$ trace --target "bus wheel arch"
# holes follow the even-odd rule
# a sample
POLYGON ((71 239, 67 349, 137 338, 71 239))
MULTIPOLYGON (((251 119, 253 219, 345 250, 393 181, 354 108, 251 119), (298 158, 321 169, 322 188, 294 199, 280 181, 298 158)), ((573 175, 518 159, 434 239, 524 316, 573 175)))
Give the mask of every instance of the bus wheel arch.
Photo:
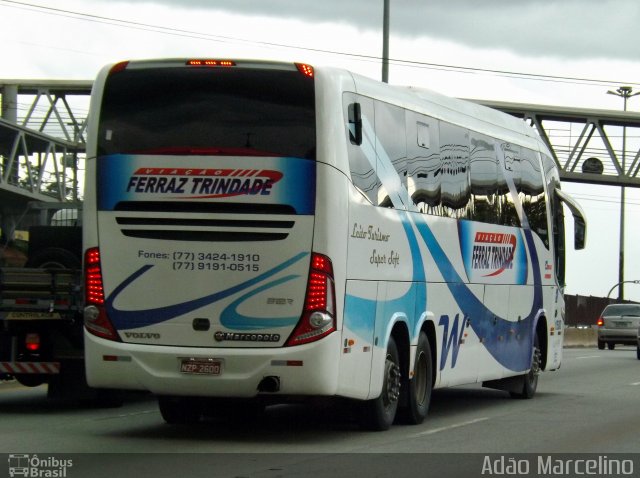
POLYGON ((547 362, 548 346, 548 326, 546 316, 542 315, 537 321, 536 328, 534 334, 534 342, 536 338, 537 338, 540 355, 540 361, 539 366, 541 371, 546 369, 547 362))
POLYGON ((537 389, 538 379, 540 373, 546 364, 547 339, 547 324, 545 316, 541 316, 537 322, 533 336, 532 353, 530 370, 521 376, 522 385, 520 389, 516 391, 508 391, 513 398, 528 399, 533 398, 537 389))
POLYGON ((409 351, 409 338, 406 325, 402 323, 396 323, 387 340, 385 363, 383 367, 383 381, 381 393, 377 398, 365 401, 360 404, 360 423, 363 428, 373 431, 383 431, 389 429, 395 420, 400 404, 404 378, 408 374, 409 351))
POLYGON ((482 383, 483 387, 507 391, 512 398, 525 399, 531 399, 535 395, 537 388, 539 373, 543 370, 546 363, 547 345, 547 323, 546 318, 543 314, 537 321, 535 326, 532 330, 533 337, 532 341, 530 369, 525 373, 518 375, 495 380, 486 381, 482 383))

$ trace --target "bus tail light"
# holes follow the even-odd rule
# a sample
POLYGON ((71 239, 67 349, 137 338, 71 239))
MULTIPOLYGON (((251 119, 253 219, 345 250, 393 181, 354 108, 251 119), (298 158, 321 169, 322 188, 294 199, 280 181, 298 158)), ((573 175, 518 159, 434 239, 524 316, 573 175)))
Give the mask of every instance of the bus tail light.
POLYGON ((98 248, 89 248, 85 254, 85 270, 84 277, 85 295, 84 324, 87 330, 94 335, 106 339, 118 341, 119 339, 118 335, 106 314, 103 281, 100 258, 100 253, 98 248))
POLYGON ((299 72, 306 76, 310 78, 314 78, 314 69, 311 65, 300 63, 295 63, 296 66, 299 72))
POLYGON ((285 345, 292 346, 312 342, 324 337, 336 330, 335 290, 332 263, 328 257, 314 252, 312 255, 303 312, 300 321, 285 345))
POLYGON ((129 61, 121 61, 121 62, 114 64, 111 68, 109 72, 109 76, 115 74, 124 70, 128 67, 129 63, 129 61))

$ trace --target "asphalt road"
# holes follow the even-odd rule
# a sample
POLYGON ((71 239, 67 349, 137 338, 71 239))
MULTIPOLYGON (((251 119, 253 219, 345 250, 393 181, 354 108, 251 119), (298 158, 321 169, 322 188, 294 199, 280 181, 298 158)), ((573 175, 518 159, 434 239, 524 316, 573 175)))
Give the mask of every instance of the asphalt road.
MULTIPOLYGON (((348 407, 334 404, 296 405, 269 407, 263 416, 256 418, 229 417, 206 421, 196 426, 170 426, 165 424, 152 397, 145 395, 129 396, 123 408, 101 409, 75 403, 47 401, 45 387, 29 389, 13 384, 0 384, 0 453, 36 453, 42 457, 59 454, 94 453, 126 453, 125 458, 87 462, 87 466, 95 465, 93 477, 106 476, 123 463, 139 477, 148 475, 134 470, 156 470, 154 477, 174 469, 190 471, 183 476, 199 476, 194 469, 198 464, 210 470, 208 476, 311 476, 322 476, 319 470, 332 469, 331 476, 343 476, 335 471, 349 472, 357 465, 357 475, 367 467, 374 467, 369 476, 389 476, 381 471, 398 460, 402 467, 414 468, 428 456, 431 468, 441 461, 448 467, 455 464, 444 454, 461 453, 479 454, 470 458, 476 470, 484 455, 593 453, 599 456, 640 452, 640 362, 633 347, 619 347, 613 351, 590 348, 566 349, 562 370, 542 374, 537 393, 533 400, 516 400, 501 392, 474 387, 461 387, 435 391, 428 419, 420 426, 397 425, 387 432, 364 432, 359 429, 348 407), (213 455, 181 455, 187 453, 217 454, 213 455), (216 457, 214 469, 207 463, 216 457)), ((73 455, 78 464, 87 457, 73 455)), ((0 463, 0 476, 5 471, 0 463)))

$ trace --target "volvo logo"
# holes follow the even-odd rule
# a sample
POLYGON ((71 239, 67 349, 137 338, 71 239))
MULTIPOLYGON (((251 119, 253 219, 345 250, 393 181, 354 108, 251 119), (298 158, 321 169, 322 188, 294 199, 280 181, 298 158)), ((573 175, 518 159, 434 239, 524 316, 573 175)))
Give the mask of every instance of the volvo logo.
POLYGON ((161 338, 161 334, 157 333, 153 333, 147 332, 148 333, 136 332, 124 332, 125 337, 129 339, 141 339, 154 340, 158 340, 161 338))

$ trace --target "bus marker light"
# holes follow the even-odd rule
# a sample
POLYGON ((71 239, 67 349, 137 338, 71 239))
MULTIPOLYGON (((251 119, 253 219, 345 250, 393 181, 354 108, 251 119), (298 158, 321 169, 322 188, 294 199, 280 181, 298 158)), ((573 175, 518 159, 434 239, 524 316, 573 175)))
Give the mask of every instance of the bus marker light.
POLYGON ((186 62, 186 66, 208 66, 231 67, 236 65, 236 63, 232 61, 228 60, 210 59, 191 59, 186 62))
POLYGON ((304 362, 301 360, 272 360, 271 362, 271 366, 289 366, 300 367, 304 365, 304 362))
POLYGON ((310 65, 301 63, 297 63, 295 64, 297 68, 302 74, 311 78, 315 77, 314 76, 314 68, 310 65))
POLYGON ((129 356, 106 355, 103 355, 103 361, 108 362, 119 362, 117 361, 124 362, 131 362, 132 358, 129 356))

